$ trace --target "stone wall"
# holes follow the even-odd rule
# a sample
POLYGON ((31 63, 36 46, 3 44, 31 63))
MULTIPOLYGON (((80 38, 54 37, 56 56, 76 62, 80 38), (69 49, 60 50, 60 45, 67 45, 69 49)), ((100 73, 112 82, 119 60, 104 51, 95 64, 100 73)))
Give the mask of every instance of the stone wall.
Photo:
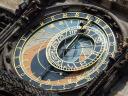
POLYGON ((21 0, 0 0, 0 6, 8 9, 14 12, 16 8, 17 10, 18 6, 21 2, 21 0))

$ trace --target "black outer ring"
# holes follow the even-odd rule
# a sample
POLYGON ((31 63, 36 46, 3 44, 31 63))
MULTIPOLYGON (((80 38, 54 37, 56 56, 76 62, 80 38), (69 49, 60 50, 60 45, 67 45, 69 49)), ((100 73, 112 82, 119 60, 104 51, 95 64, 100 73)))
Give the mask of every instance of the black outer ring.
POLYGON ((119 34, 122 35, 123 38, 122 38, 124 42, 125 39, 128 35, 128 33, 123 26, 122 23, 121 24, 119 18, 117 18, 117 16, 112 13, 108 10, 94 5, 88 4, 66 4, 66 5, 62 3, 63 4, 58 5, 54 5, 46 8, 47 12, 46 11, 44 17, 46 17, 50 15, 55 14, 58 12, 58 13, 62 12, 63 9, 65 9, 65 10, 69 8, 67 7, 75 7, 76 6, 81 8, 82 9, 88 9, 86 10, 94 12, 91 10, 97 10, 111 17, 112 20, 113 18, 113 20, 118 26, 120 31, 119 34), (56 13, 56 9, 61 9, 61 11, 57 11, 56 13), (54 11, 52 14, 51 11, 54 11))
MULTIPOLYGON (((118 43, 123 43, 125 39, 128 35, 127 31, 125 30, 120 22, 120 21, 117 17, 117 16, 112 13, 108 10, 94 5, 88 4, 65 4, 63 3, 59 5, 54 5, 46 8, 46 10, 44 14, 44 17, 43 18, 49 17, 51 15, 63 12, 67 12, 64 10, 67 10, 69 6, 69 10, 71 6, 72 7, 80 7, 81 9, 85 9, 84 8, 91 11, 92 9, 97 10, 111 17, 112 20, 117 24, 119 31, 118 33, 122 36, 121 37, 122 41, 118 43)), ((90 82, 87 84, 83 85, 80 87, 78 87, 78 89, 84 87, 84 86, 88 86, 88 85, 90 82)), ((69 92, 74 90, 66 90, 66 92, 69 92)), ((77 90, 76 88, 75 90, 77 90)))
MULTIPOLYGON (((99 10, 104 13, 108 15, 116 22, 119 27, 120 31, 120 33, 123 37, 128 36, 125 34, 127 34, 123 29, 120 23, 118 18, 110 12, 107 10, 93 5, 87 4, 65 4, 67 5, 63 4, 61 5, 56 5, 49 7, 46 8, 47 11, 43 14, 45 14, 45 17, 43 18, 50 16, 48 15, 56 14, 58 11, 58 13, 62 12, 63 9, 64 8, 69 7, 74 7, 78 6, 79 7, 83 7, 80 9, 84 8, 89 9, 92 10, 90 9, 95 9, 99 11, 99 10), (62 10, 57 11, 55 11, 59 9, 62 9, 62 10), (52 10, 53 13, 49 12, 52 10)), ((70 90, 65 90, 68 91, 70 90)), ((85 86, 84 84, 83 86, 85 86)))
MULTIPOLYGON (((93 5, 87 4, 65 4, 67 5, 63 4, 61 5, 56 5, 46 8, 47 11, 54 10, 56 8, 63 8, 62 5, 65 7, 66 7, 70 6, 68 7, 74 6, 78 6, 83 7, 89 9, 96 9, 101 11, 105 13, 106 14, 107 14, 112 17, 112 19, 116 22, 120 29, 121 35, 124 37, 128 36, 128 34, 124 29, 119 20, 116 16, 107 10, 93 5)), ((7 14, 8 16, 13 17, 14 15, 12 14, 14 14, 12 10, 10 10, 7 8, 1 7, 0 5, 0 10, 1 10, 7 14)), ((46 13, 46 15, 45 16, 51 15, 46 13)))

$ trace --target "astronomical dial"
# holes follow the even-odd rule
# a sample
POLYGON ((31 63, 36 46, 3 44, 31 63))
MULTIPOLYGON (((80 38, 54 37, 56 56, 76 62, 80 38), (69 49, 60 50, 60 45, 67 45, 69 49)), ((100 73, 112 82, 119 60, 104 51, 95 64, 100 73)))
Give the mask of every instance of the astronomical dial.
MULTIPOLYGON (((92 21, 88 20, 89 21, 85 21, 87 24, 83 27, 87 27, 89 28, 81 29, 80 28, 81 23, 83 25, 84 20, 82 20, 76 19, 77 24, 78 22, 77 26, 71 25, 70 28, 68 28, 64 30, 61 31, 63 32, 60 32, 53 37, 52 37, 47 46, 46 51, 46 56, 49 63, 56 68, 57 68, 64 71, 72 71, 81 70, 86 68, 93 64, 97 61, 104 51, 105 46, 106 48, 106 43, 104 37, 103 37, 98 30, 94 29, 91 26, 90 28, 91 24, 92 21), (90 22, 90 26, 88 24, 87 26, 88 22, 90 22), (94 35, 95 33, 95 36, 91 36, 94 35)), ((71 22, 71 19, 67 20, 63 22, 71 22)))
POLYGON ((24 34, 19 41, 15 49, 14 56, 14 65, 15 69, 20 77, 32 83, 34 86, 44 88, 42 89, 53 91, 60 91, 73 90, 81 87, 88 83, 107 67, 108 59, 109 54, 110 54, 116 51, 117 43, 113 32, 109 25, 103 20, 102 19, 98 17, 84 12, 78 12, 80 11, 75 12, 69 11, 67 12, 57 13, 47 17, 44 20, 40 27, 38 27, 35 31, 24 34))

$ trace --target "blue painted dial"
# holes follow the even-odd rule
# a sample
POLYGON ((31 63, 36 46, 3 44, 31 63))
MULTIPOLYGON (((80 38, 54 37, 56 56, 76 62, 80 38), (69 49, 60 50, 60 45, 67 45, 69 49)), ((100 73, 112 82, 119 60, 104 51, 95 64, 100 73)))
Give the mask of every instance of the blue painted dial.
POLYGON ((39 28, 32 32, 24 34, 17 44, 14 54, 14 66, 17 73, 20 77, 26 80, 27 80, 35 86, 40 87, 46 90, 59 91, 73 90, 78 88, 84 85, 90 81, 94 78, 107 67, 108 60, 108 56, 116 51, 116 40, 113 32, 107 23, 105 22, 101 19, 95 16, 86 13, 80 12, 69 12, 65 13, 60 13, 46 18, 39 28))

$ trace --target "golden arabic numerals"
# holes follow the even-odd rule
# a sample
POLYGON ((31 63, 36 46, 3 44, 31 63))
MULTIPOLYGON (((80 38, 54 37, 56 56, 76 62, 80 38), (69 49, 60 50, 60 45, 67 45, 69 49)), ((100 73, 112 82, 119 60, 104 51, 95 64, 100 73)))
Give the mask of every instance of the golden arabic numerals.
POLYGON ((100 21, 100 19, 98 17, 95 22, 95 23, 99 23, 100 21))
POLYGON ((85 18, 85 19, 89 20, 91 16, 91 15, 88 14, 85 18))
POLYGON ((71 30, 70 33, 72 34, 74 34, 78 31, 76 30, 71 30))
POLYGON ((68 18, 67 13, 63 13, 63 18, 67 18, 67 16, 68 18))
POLYGON ((78 11, 75 15, 75 17, 79 17, 80 13, 78 11))
POLYGON ((67 36, 70 35, 74 34, 78 31, 76 30, 69 30, 71 31, 67 31, 67 36))
POLYGON ((51 16, 52 21, 56 20, 55 19, 55 17, 53 16, 51 16))

